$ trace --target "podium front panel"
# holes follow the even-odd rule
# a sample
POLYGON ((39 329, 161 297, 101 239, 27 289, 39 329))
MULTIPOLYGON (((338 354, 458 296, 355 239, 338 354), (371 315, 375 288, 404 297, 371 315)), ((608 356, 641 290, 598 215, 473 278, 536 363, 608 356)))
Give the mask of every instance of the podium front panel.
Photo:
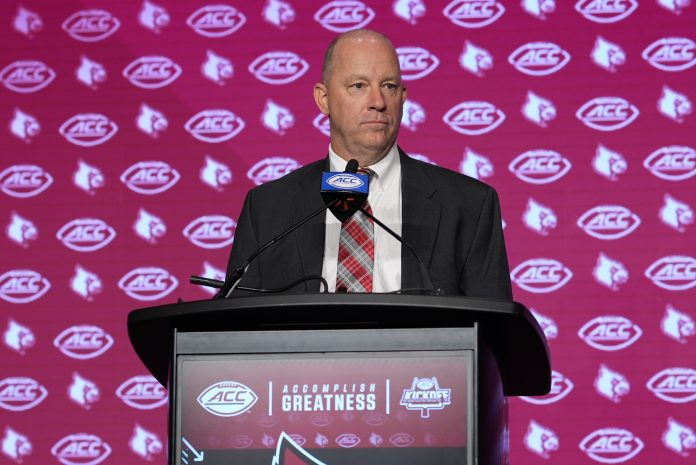
POLYGON ((473 464, 475 339, 472 328, 408 330, 354 330, 259 332, 207 334, 202 340, 192 333, 178 334, 174 438, 177 443, 175 463, 191 464, 202 456, 204 465, 284 465, 307 464, 345 465, 358 463, 388 465, 423 464, 473 464))

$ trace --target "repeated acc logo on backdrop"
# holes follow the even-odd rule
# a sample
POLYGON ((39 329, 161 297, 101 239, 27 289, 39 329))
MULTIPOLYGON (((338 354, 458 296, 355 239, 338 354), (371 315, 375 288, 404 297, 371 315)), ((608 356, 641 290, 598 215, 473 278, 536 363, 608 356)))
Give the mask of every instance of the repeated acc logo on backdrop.
MULTIPOLYGON (((597 139, 612 132, 631 138, 636 128, 650 118, 682 130, 692 124, 694 97, 690 88, 669 79, 696 67, 696 45, 689 33, 655 26, 657 34, 634 45, 612 29, 612 25, 638 16, 639 1, 575 1, 573 15, 602 27, 601 35, 585 33, 586 52, 569 54, 570 44, 541 36, 511 43, 504 55, 489 42, 463 36, 455 53, 447 55, 436 46, 419 44, 417 28, 436 23, 467 30, 509 27, 516 7, 538 29, 565 13, 554 0, 524 0, 515 5, 500 1, 454 0, 436 7, 432 2, 396 0, 387 6, 399 24, 414 31, 413 39, 398 45, 397 53, 404 81, 437 79, 440 73, 456 72, 468 79, 491 79, 504 65, 525 81, 512 107, 497 97, 463 96, 449 103, 440 123, 465 136, 490 135, 508 119, 521 121, 531 130, 553 131, 565 124, 564 104, 548 90, 552 79, 563 79, 573 65, 586 62, 607 81, 606 89, 582 98, 572 123, 593 137, 596 150, 587 154, 596 183, 609 181, 612 189, 622 190, 640 168, 662 187, 653 194, 659 201, 650 213, 641 204, 609 199, 581 205, 569 223, 563 203, 543 193, 549 184, 574 182, 584 169, 573 150, 547 143, 517 148, 509 156, 507 173, 531 189, 516 220, 541 237, 556 239, 564 224, 574 224, 597 245, 586 261, 600 290, 619 291, 630 279, 680 298, 696 287, 696 260, 685 249, 644 257, 638 270, 625 266, 631 262, 618 241, 635 239, 655 224, 679 242, 693 229, 695 205, 681 187, 696 175, 696 152, 688 136, 662 140, 638 153, 613 139, 597 139), (609 77, 618 82, 631 65, 663 78, 658 85, 644 87, 647 104, 609 84, 609 77)), ((12 26, 22 41, 44 36, 54 29, 72 44, 116 43, 132 24, 165 38, 177 22, 204 43, 193 65, 168 48, 139 51, 115 68, 97 48, 76 52, 67 69, 42 54, 20 56, 0 65, 0 81, 8 94, 21 99, 49 94, 69 79, 91 95, 107 91, 118 79, 134 92, 166 91, 180 85, 184 70, 216 89, 228 88, 239 69, 234 54, 226 56, 218 41, 248 27, 247 19, 260 12, 267 31, 290 33, 302 11, 289 1, 269 0, 253 14, 247 5, 209 4, 193 7, 183 17, 171 16, 163 6, 143 0, 126 19, 99 8, 65 12, 62 23, 45 23, 40 14, 18 4, 12 26)), ((144 197, 128 212, 127 227, 145 241, 156 244, 174 222, 147 197, 173 190, 183 176, 169 157, 147 156, 120 171, 120 184, 111 182, 109 161, 94 156, 92 147, 116 148, 122 136, 122 115, 107 107, 79 108, 52 121, 43 108, 20 101, 6 112, 7 131, 19 154, 58 134, 81 156, 72 162, 70 183, 89 200, 112 188, 127 189, 144 197)), ((98 302, 104 286, 101 270, 88 261, 92 251, 107 249, 122 227, 78 212, 61 219, 59 231, 47 230, 34 210, 21 204, 7 211, 5 236, 13 249, 32 254, 52 234, 82 259, 69 265, 69 277, 58 287, 79 298, 77 302, 98 302)), ((667 362, 639 384, 630 371, 613 360, 603 360, 592 367, 594 378, 575 387, 566 375, 554 370, 550 395, 522 400, 535 404, 571 403, 575 389, 594 387, 598 402, 622 403, 634 391, 648 389, 658 402, 689 404, 696 394, 694 367, 667 362)), ((326 136, 330 130, 326 114, 310 118, 266 92, 257 109, 263 108, 257 121, 245 121, 229 108, 195 108, 183 118, 185 133, 217 150, 255 123, 274 135, 300 135, 305 121, 326 136)), ((604 353, 641 347, 640 315, 606 312, 588 316, 581 328, 571 328, 586 345, 604 353)), ((47 191, 59 194, 66 179, 51 163, 30 157, 24 163, 0 168, 0 189, 12 201, 27 202, 47 191)), ((249 59, 248 71, 262 87, 293 84, 311 70, 306 49, 271 43, 249 59)), ((626 463, 643 451, 643 439, 619 425, 593 425, 578 446, 592 460, 604 463, 626 463)), ((308 14, 313 27, 336 33, 371 26, 382 13, 372 1, 326 1, 308 14)), ((551 258, 530 258, 511 270, 512 281, 526 292, 542 294, 560 291, 574 277, 562 255, 551 258)), ((98 325, 84 323, 54 331, 53 347, 67 357, 84 360, 101 356, 115 344, 114 338, 98 325)), ((236 220, 218 212, 196 212, 185 219, 182 235, 198 248, 227 249, 233 241, 236 220)), ((0 271, 0 298, 13 304, 35 303, 52 288, 42 269, 24 265, 0 271)), ((118 285, 128 297, 145 302, 168 297, 179 282, 166 268, 142 265, 124 274, 118 285)), ((164 113, 156 98, 145 97, 135 100, 126 118, 150 143, 183 131, 177 115, 164 113)), ((89 431, 67 436, 53 445, 52 453, 63 465, 96 464, 109 457, 111 446, 89 431)), ((679 349, 692 344, 696 333, 692 308, 675 301, 646 329, 679 349)), ((484 141, 463 144, 461 159, 448 162, 463 173, 481 180, 504 182, 500 159, 484 141)), ((29 410, 42 405, 47 393, 43 380, 13 375, 0 382, 0 408, 29 410)), ((167 392, 151 377, 125 375, 115 394, 133 409, 154 409, 163 404, 167 392)), ((520 443, 538 457, 551 459, 565 440, 560 426, 526 419, 527 433, 520 443)), ((224 153, 203 153, 197 174, 203 188, 224 194, 240 167, 227 164, 224 153)), ((693 449, 693 423, 689 418, 661 418, 663 451, 687 458, 693 449)), ((9 318, 2 340, 13 356, 32 356, 42 331, 33 331, 22 318, 9 318)), ((299 161, 280 154, 254 160, 245 177, 260 185, 299 168, 299 161)), ((105 395, 86 373, 73 372, 67 396, 85 410, 105 395)), ((146 428, 135 423, 128 444, 133 453, 146 461, 156 459, 163 449, 162 440, 146 428)), ((405 104, 402 127, 417 132, 436 106, 431 99, 414 94, 405 104)), ((5 427, 3 442, 16 445, 2 452, 17 463, 31 454, 32 441, 21 428, 5 427)), ((688 2, 658 0, 640 3, 641 10, 657 4, 664 23, 689 11, 688 2)), ((316 435, 313 445, 355 447, 362 439, 347 432, 334 437, 316 435)), ((364 443, 400 447, 412 444, 414 437, 399 432, 384 438, 373 433, 364 443)), ((565 330, 548 314, 533 313, 551 343, 565 330)), ((272 448, 284 441, 282 435, 259 438, 238 435, 231 447, 249 447, 254 441, 272 448)), ((224 279, 224 269, 201 259, 204 276, 224 279)), ((323 426, 340 419, 316 413, 311 423, 323 426)), ((369 425, 387 421, 372 411, 362 419, 369 425)), ((312 444, 312 439, 288 433, 295 445, 312 444)), ((271 425, 272 417, 258 422, 271 425)))

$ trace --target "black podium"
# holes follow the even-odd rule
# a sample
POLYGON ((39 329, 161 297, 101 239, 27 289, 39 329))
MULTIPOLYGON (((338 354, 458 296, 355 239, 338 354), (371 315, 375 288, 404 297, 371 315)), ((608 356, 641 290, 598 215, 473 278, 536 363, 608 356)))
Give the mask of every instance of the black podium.
POLYGON ((507 463, 507 396, 547 394, 550 388, 551 370, 547 343, 536 321, 524 306, 512 302, 456 297, 377 294, 316 294, 263 296, 183 303, 136 310, 129 314, 128 331, 133 347, 149 371, 170 391, 170 464, 320 465, 377 464, 458 464, 501 465, 507 463))

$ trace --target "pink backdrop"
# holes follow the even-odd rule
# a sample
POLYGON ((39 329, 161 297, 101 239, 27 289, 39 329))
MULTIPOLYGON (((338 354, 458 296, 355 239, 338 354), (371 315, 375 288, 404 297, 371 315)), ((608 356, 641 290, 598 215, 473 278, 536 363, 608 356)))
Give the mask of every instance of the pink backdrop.
POLYGON ((133 308, 209 297, 210 293, 187 284, 190 273, 221 277, 243 198, 247 190, 326 154, 326 125, 311 99, 311 86, 319 77, 323 49, 338 32, 366 25, 386 33, 398 47, 409 91, 399 142, 405 150, 490 183, 500 192, 515 298, 535 311, 549 339, 554 367, 554 392, 548 397, 511 400, 510 446, 512 464, 577 463, 687 464, 696 457, 696 344, 694 335, 696 271, 694 208, 696 204, 696 86, 696 8, 687 0, 473 1, 314 1, 221 2, 28 0, 0 5, 0 119, 5 123, 0 133, 0 217, 5 235, 0 240, 0 322, 1 326, 0 421, 3 463, 49 464, 165 462, 165 452, 140 447, 146 439, 166 443, 165 393, 149 376, 131 349, 126 334, 126 313, 133 308))

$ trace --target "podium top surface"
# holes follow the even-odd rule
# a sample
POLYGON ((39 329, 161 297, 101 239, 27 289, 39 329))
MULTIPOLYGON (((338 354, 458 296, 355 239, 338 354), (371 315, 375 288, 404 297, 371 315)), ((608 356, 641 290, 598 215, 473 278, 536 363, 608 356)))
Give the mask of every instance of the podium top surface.
POLYGON ((140 359, 161 384, 166 386, 173 342, 173 331, 186 332, 263 330, 335 329, 468 327, 478 322, 482 339, 490 345, 501 369, 505 395, 544 395, 550 389, 551 369, 547 342, 536 320, 524 306, 515 302, 466 297, 381 294, 307 294, 303 295, 270 295, 243 297, 221 300, 194 301, 133 310, 128 315, 128 331, 131 342, 140 359))

